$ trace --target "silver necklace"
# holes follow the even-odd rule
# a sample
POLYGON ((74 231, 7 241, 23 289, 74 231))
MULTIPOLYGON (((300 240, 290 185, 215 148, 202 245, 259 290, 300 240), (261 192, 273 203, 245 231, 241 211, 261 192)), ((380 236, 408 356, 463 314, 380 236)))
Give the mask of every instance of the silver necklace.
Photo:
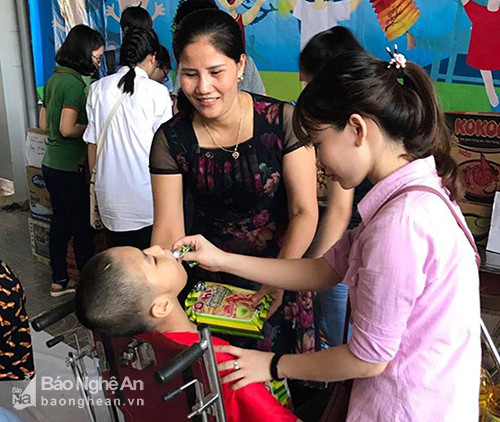
POLYGON ((230 153, 235 160, 239 158, 240 154, 238 151, 239 142, 242 123, 243 117, 243 112, 240 99, 238 94, 238 100, 240 107, 241 112, 239 121, 236 142, 236 146, 235 144, 234 150, 231 150, 221 146, 215 139, 214 137, 210 131, 208 126, 204 120, 202 118, 202 122, 204 126, 204 127, 211 139, 214 144, 219 148, 226 152, 230 153))

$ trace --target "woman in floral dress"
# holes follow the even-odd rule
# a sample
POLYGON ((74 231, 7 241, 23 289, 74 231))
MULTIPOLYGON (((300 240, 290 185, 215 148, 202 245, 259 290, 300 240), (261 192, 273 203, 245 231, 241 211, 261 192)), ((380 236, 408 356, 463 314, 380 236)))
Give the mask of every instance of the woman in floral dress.
MULTIPOLYGON (((175 241, 185 235, 184 216, 189 213, 182 200, 192 195, 193 213, 187 219, 192 221, 187 228, 188 233, 201 233, 224 250, 256 256, 300 258, 307 249, 314 235, 317 219, 315 180, 315 158, 313 149, 302 147, 293 134, 291 122, 293 106, 274 99, 237 90, 237 84, 242 75, 245 57, 243 44, 239 27, 229 15, 218 10, 204 10, 187 15, 174 35, 174 53, 179 64, 178 76, 181 81, 181 89, 178 99, 179 113, 161 127, 155 136, 150 159, 155 211, 152 243, 170 249, 175 241)), ((300 351, 304 342, 296 332, 299 314, 305 310, 292 294, 286 293, 284 300, 285 307, 274 313, 265 328, 266 339, 258 346, 263 349, 281 351, 293 349, 297 341, 300 351)), ((190 277, 191 285, 200 280, 215 280, 228 284, 258 290, 261 285, 225 274, 212 274, 198 269, 190 277)), ((275 298, 273 312, 283 301, 283 291, 261 289, 257 295, 270 294, 275 298)), ((309 308, 310 317, 301 320, 311 321, 310 327, 303 327, 312 332, 312 308, 309 308)), ((304 343, 314 346, 314 335, 309 335, 304 343)))

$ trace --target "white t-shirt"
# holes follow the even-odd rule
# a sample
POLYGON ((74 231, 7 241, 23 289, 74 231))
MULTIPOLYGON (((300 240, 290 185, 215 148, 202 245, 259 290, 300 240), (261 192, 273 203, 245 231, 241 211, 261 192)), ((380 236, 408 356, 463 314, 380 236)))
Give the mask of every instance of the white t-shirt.
POLYGON ((311 38, 318 33, 337 25, 339 21, 350 20, 350 0, 334 1, 324 1, 324 7, 319 10, 315 9, 313 3, 305 0, 298 0, 292 14, 301 21, 300 50, 302 50, 311 38))
MULTIPOLYGON (((96 183, 95 187, 100 215, 104 225, 110 230, 120 232, 137 230, 153 224, 153 202, 149 168, 149 157, 153 136, 160 125, 172 117, 172 103, 168 89, 159 83, 149 79, 145 70, 135 67, 136 77, 134 83, 134 94, 126 96, 112 119, 97 162, 96 183)), ((86 143, 96 144, 108 115, 122 94, 122 89, 117 87, 120 80, 130 69, 125 65, 117 73, 101 79, 91 85, 86 107, 88 118, 88 124, 83 137, 86 143)))

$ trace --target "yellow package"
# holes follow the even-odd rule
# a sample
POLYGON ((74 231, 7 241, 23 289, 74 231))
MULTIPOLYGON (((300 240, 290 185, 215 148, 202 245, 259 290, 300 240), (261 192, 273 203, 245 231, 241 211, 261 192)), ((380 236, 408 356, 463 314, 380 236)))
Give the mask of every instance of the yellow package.
POLYGON ((208 324, 213 332, 217 332, 248 337, 263 338, 262 331, 263 325, 270 307, 272 300, 269 296, 265 296, 257 306, 252 303, 251 298, 255 291, 212 282, 199 282, 188 295, 185 302, 186 313, 192 322, 208 324))

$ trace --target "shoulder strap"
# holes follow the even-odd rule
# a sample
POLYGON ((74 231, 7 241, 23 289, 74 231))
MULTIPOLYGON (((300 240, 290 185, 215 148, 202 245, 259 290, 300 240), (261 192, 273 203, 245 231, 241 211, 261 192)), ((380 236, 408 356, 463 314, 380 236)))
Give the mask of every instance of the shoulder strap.
POLYGON ((385 206, 394 199, 399 196, 405 193, 413 191, 423 191, 428 192, 434 194, 442 199, 449 209, 454 217, 457 223, 464 233, 468 240, 474 250, 476 258, 476 262, 479 268, 481 260, 477 247, 473 238, 465 224, 459 217, 456 211, 442 193, 435 189, 425 185, 411 185, 413 186, 408 186, 397 191, 386 200, 378 209, 375 213, 374 216, 385 206))
MULTIPOLYGON (((119 107, 123 101, 127 93, 123 92, 111 110, 105 122, 102 130, 97 142, 96 163, 102 149, 103 141, 106 137, 107 131, 111 122, 119 107)), ((95 164, 94 169, 97 167, 95 164)))
MULTIPOLYGON (((105 122, 102 130, 97 142, 96 163, 102 149, 103 142, 106 137, 109 126, 118 109, 127 95, 124 91, 111 110, 105 122)), ((135 83, 138 84, 142 80, 148 78, 143 77, 139 77, 135 83)), ((93 174, 96 171, 97 165, 94 165, 93 174)), ((134 88, 137 89, 137 87, 134 88)))

